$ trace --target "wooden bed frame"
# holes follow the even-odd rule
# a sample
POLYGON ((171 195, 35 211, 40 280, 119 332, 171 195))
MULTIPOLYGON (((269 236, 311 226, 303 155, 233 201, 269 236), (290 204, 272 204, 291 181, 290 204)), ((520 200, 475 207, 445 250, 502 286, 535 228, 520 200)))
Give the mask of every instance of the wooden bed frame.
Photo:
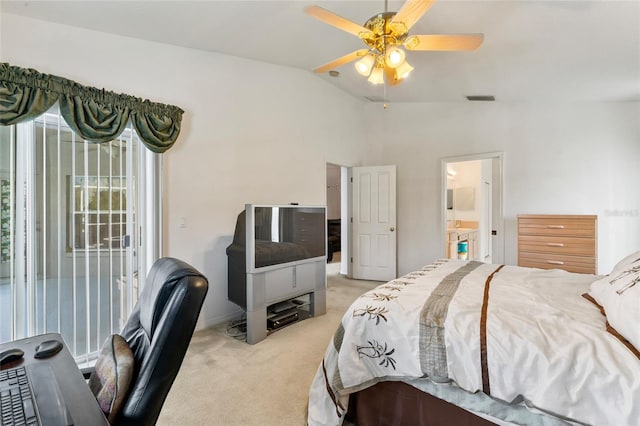
POLYGON ((452 426, 486 426, 495 424, 453 404, 423 392, 413 386, 397 381, 382 382, 356 393, 350 395, 348 411, 344 420, 358 426, 452 426))

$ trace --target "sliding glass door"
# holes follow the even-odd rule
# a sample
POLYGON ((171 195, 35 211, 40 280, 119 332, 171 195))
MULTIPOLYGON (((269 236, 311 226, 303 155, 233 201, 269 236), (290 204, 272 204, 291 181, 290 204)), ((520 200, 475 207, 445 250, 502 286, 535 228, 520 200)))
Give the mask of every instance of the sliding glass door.
POLYGON ((77 138, 55 110, 31 122, 8 127, 0 127, 0 190, 2 205, 0 260, 0 342, 47 332, 60 332, 76 357, 90 359, 110 334, 118 332, 132 309, 151 262, 160 255, 159 178, 160 157, 144 147, 131 127, 109 143, 95 144, 77 138))

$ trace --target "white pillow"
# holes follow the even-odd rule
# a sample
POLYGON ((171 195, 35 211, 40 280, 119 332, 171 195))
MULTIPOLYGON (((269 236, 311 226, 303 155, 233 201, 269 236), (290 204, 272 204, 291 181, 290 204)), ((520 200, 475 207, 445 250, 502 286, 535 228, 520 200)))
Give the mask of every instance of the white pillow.
POLYGON ((640 251, 626 257, 617 264, 609 275, 595 281, 591 285, 589 294, 603 307, 609 324, 620 334, 630 342, 636 349, 640 350, 640 251))
POLYGON ((634 264, 640 261, 640 251, 635 251, 637 252, 632 253, 624 258, 616 264, 609 275, 609 276, 613 276, 615 274, 620 272, 625 269, 629 265, 634 264))
POLYGON ((609 274, 604 276, 600 279, 593 282, 590 286, 590 290, 589 294, 603 307, 605 303, 604 300, 609 293, 617 291, 620 287, 624 286, 627 280, 624 280, 625 275, 628 275, 630 270, 640 265, 640 250, 627 256, 617 263, 609 274))
POLYGON ((609 297, 607 303, 604 307, 607 319, 610 325, 621 335, 633 345, 636 349, 640 351, 640 273, 635 273, 635 283, 623 290, 618 294, 609 297))

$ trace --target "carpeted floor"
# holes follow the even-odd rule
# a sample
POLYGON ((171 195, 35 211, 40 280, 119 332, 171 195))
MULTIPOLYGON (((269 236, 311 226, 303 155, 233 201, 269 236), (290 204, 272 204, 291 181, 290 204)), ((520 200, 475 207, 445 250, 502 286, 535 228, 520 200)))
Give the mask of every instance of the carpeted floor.
POLYGON ((306 404, 310 385, 328 344, 349 304, 363 293, 380 284, 380 282, 352 280, 331 272, 327 279, 327 314, 304 320, 277 331, 253 346, 228 336, 226 324, 195 333, 179 374, 173 385, 158 421, 158 425, 283 426, 300 426, 306 424, 306 404))

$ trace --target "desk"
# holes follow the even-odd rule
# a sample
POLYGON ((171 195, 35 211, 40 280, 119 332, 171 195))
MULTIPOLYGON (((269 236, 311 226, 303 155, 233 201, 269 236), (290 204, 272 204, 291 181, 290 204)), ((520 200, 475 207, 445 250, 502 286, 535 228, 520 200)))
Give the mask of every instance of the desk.
POLYGON ((24 357, 20 360, 0 365, 0 370, 39 363, 48 363, 56 378, 75 425, 105 425, 109 424, 84 379, 84 378, 61 335, 56 333, 49 333, 6 343, 0 344, 0 352, 9 348, 19 348, 24 351, 24 357), (54 339, 63 342, 64 346, 60 352, 50 358, 40 359, 34 359, 35 347, 41 342, 54 339))

